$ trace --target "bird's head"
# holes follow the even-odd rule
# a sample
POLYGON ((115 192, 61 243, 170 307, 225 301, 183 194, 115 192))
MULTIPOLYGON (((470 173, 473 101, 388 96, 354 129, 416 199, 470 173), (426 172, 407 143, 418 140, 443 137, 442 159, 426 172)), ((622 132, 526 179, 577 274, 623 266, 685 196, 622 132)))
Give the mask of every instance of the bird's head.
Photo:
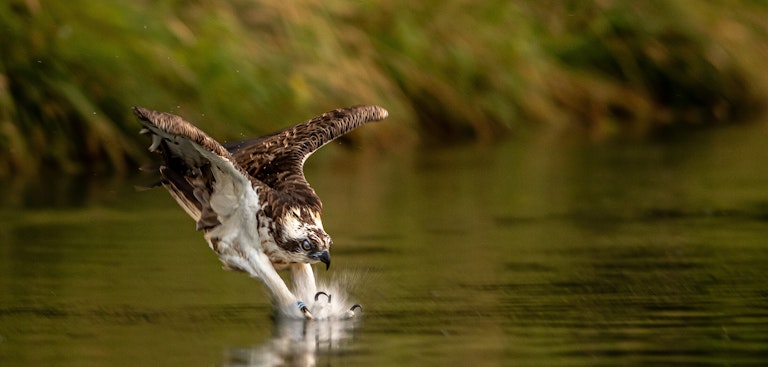
POLYGON ((289 257, 292 262, 311 263, 323 262, 328 270, 330 263, 330 249, 332 245, 332 240, 328 234, 324 231, 320 217, 320 213, 308 210, 295 209, 287 211, 281 222, 281 236, 282 240, 281 247, 289 253, 289 257))

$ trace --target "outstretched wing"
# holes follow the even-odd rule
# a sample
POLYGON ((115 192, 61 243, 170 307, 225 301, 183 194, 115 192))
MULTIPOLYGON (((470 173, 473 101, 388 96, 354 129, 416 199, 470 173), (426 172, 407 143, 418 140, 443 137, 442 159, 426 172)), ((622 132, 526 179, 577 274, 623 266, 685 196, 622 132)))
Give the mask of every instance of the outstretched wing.
POLYGON ((379 106, 354 106, 330 111, 307 121, 266 136, 229 143, 225 145, 237 163, 251 176, 282 194, 290 196, 304 205, 309 205, 320 209, 320 200, 304 178, 304 161, 320 147, 368 122, 382 120, 387 117, 387 111, 379 106))
POLYGON ((195 126, 176 115, 154 111, 134 106, 134 112, 144 126, 142 133, 152 136, 150 151, 159 151, 163 157, 163 161, 159 166, 163 184, 179 204, 197 223, 197 228, 206 230, 219 225, 219 216, 227 216, 242 204, 243 194, 248 190, 252 191, 254 186, 264 185, 254 180, 240 167, 227 149, 195 126))
POLYGON ((368 122, 381 120, 387 117, 387 111, 379 106, 356 106, 330 111, 307 121, 266 136, 229 143, 225 145, 238 165, 244 169, 248 174, 276 191, 283 197, 289 197, 291 202, 315 208, 318 213, 321 208, 320 200, 305 179, 303 172, 303 164, 312 153, 329 142, 368 122))

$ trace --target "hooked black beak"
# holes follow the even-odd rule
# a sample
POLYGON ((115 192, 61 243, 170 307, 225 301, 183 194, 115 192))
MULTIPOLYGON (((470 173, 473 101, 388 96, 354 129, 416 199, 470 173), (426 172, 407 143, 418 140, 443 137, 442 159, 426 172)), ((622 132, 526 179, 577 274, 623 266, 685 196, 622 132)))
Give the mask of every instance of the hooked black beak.
POLYGON ((331 261, 330 259, 330 255, 328 251, 323 251, 321 252, 317 252, 313 254, 312 253, 312 257, 326 264, 326 270, 328 270, 330 266, 331 261))

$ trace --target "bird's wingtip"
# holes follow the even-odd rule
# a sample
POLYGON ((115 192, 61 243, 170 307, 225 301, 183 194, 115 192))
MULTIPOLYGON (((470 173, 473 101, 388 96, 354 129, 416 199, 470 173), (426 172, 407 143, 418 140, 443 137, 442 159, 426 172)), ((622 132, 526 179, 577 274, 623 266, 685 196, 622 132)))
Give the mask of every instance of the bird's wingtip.
POLYGON ((377 120, 382 120, 388 117, 389 113, 388 112, 385 108, 378 106, 374 106, 376 109, 377 115, 376 113, 377 120))
POLYGON ((142 107, 136 106, 134 106, 131 108, 135 116, 136 116, 141 119, 146 119, 148 110, 142 107))
POLYGON ((379 121, 384 119, 388 117, 388 111, 384 108, 380 106, 376 105, 360 105, 352 108, 357 108, 360 114, 364 116, 367 121, 379 121))

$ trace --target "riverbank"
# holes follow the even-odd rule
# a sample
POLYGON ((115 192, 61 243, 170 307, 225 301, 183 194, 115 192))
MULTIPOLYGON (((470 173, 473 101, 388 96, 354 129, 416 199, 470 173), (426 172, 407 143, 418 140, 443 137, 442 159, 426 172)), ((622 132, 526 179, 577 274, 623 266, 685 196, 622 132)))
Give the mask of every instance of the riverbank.
POLYGON ((264 3, 245 1, 191 3, 182 6, 169 2, 88 3, 78 0, 69 3, 17 1, 0 8, 0 37, 6 40, 0 66, 0 175, 33 173, 43 166, 74 173, 92 170, 126 172, 147 158, 130 106, 138 105, 180 114, 222 141, 265 133, 347 104, 381 104, 391 112, 389 122, 371 132, 360 131, 352 137, 382 147, 407 141, 446 144, 466 140, 491 141, 519 131, 551 126, 601 141, 619 136, 648 137, 671 128, 680 129, 738 121, 761 112, 768 92, 768 77, 761 69, 768 52, 768 4, 716 0, 709 2, 653 1, 630 3, 609 1, 516 3, 492 0, 481 5, 465 0, 416 2, 400 1, 379 2, 313 1, 264 3))

